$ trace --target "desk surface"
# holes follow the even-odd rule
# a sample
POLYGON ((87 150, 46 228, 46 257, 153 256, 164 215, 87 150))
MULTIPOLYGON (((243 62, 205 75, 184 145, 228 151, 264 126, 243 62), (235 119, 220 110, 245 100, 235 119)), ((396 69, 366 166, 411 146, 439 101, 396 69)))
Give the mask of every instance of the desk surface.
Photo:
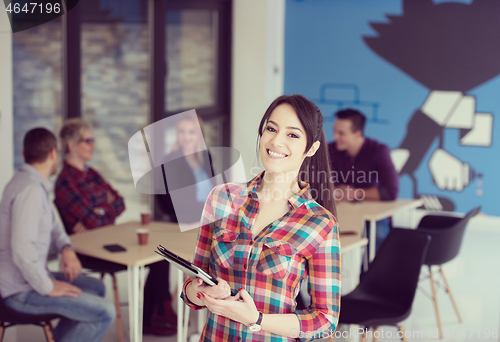
POLYGON ((164 259, 155 253, 156 247, 160 244, 184 258, 188 259, 192 259, 194 252, 194 247, 196 243, 197 233, 196 229, 184 232, 181 232, 178 225, 174 223, 156 222, 152 222, 146 227, 150 229, 150 232, 147 245, 139 245, 136 230, 138 228, 145 228, 138 222, 129 222, 123 224, 108 226, 93 230, 80 234, 69 236, 77 252, 83 254, 125 265, 132 266, 141 266, 150 264, 164 259), (122 252, 110 252, 102 247, 108 244, 120 244, 128 250, 122 252))
POLYGON ((373 220, 378 221, 390 217, 400 210, 414 209, 422 205, 422 200, 418 199, 398 199, 394 201, 377 201, 347 202, 341 202, 337 203, 337 217, 340 227, 340 232, 345 231, 355 231, 360 237, 364 226, 364 221, 368 221, 373 220))

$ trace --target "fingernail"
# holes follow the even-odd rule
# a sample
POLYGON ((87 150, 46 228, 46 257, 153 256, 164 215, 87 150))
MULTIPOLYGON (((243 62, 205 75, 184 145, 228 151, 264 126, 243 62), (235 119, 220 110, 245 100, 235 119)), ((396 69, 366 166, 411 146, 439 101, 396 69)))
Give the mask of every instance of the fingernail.
POLYGON ((203 293, 201 293, 201 296, 205 297, 205 294, 203 293))
POLYGON ((198 300, 199 299, 201 299, 201 297, 200 293, 197 293, 198 300))
POLYGON ((239 288, 238 291, 242 291, 243 289, 244 288, 239 288))

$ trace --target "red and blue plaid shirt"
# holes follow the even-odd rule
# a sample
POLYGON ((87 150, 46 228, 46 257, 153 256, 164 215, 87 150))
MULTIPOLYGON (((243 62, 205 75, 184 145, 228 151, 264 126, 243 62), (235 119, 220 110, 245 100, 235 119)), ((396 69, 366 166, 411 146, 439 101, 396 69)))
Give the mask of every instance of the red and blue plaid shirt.
POLYGON ((58 210, 67 232, 70 235, 75 224, 80 220, 87 229, 91 229, 115 223, 115 218, 121 214, 125 208, 124 201, 117 191, 110 186, 97 171, 89 167, 84 172, 64 162, 63 168, 56 181, 55 186, 55 204, 58 210), (108 203, 107 191, 113 194, 115 198, 114 202, 108 203), (93 210, 96 208, 102 208, 102 214, 93 210))
MULTIPOLYGON (((284 314, 295 313, 299 319, 301 332, 291 331, 289 336, 280 336, 265 331, 251 332, 245 325, 216 314, 210 313, 202 335, 201 341, 294 341, 300 336, 302 341, 325 337, 336 329, 340 307, 341 264, 338 225, 334 216, 312 199, 308 184, 297 194, 289 198, 289 210, 285 215, 268 225, 255 238, 252 233, 252 227, 258 212, 259 203, 256 190, 263 173, 247 183, 234 183, 216 186, 211 192, 205 206, 193 263, 211 274, 227 281, 235 294, 240 287, 246 289, 255 302, 257 309, 265 314, 284 314), (302 281, 307 281, 311 304, 307 310, 296 310, 296 298, 302 281)), ((185 294, 185 288, 192 280, 188 279, 184 286, 183 297, 186 304, 195 309, 203 308, 191 303, 185 294)))

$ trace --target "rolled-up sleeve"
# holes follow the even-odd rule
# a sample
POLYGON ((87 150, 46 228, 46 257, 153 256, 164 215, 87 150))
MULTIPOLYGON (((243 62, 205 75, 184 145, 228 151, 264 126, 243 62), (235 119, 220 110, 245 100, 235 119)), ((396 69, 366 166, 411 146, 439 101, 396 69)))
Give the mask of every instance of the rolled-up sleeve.
POLYGON ((42 295, 46 295, 52 292, 54 286, 46 267, 46 260, 40 258, 37 246, 39 242, 39 229, 41 224, 40 219, 43 215, 43 209, 42 204, 44 201, 41 187, 29 185, 14 199, 12 206, 12 232, 11 241, 13 262, 20 271, 23 277, 36 292, 42 295))
POLYGON ((300 330, 305 337, 299 339, 302 341, 311 341, 317 338, 322 338, 325 333, 329 334, 333 332, 337 327, 340 310, 341 263, 340 246, 337 224, 330 220, 331 227, 330 231, 311 257, 308 261, 309 276, 308 291, 311 298, 311 304, 308 309, 295 311, 300 323, 300 330))
POLYGON ((61 225, 55 218, 54 212, 52 212, 52 218, 53 224, 51 232, 51 239, 52 247, 59 252, 61 252, 63 247, 67 245, 71 245, 71 242, 67 234, 64 229, 61 225))

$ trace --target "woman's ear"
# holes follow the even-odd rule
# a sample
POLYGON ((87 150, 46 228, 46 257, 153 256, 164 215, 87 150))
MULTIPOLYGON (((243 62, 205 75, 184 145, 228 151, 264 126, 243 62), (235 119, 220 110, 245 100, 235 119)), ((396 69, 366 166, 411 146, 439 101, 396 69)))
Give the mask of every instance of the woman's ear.
POLYGON ((307 153, 307 157, 312 157, 316 152, 319 148, 320 147, 320 143, 321 142, 317 141, 313 143, 313 144, 307 153))
POLYGON ((67 142, 67 152, 70 153, 75 149, 77 143, 76 142, 76 141, 71 140, 67 142))

